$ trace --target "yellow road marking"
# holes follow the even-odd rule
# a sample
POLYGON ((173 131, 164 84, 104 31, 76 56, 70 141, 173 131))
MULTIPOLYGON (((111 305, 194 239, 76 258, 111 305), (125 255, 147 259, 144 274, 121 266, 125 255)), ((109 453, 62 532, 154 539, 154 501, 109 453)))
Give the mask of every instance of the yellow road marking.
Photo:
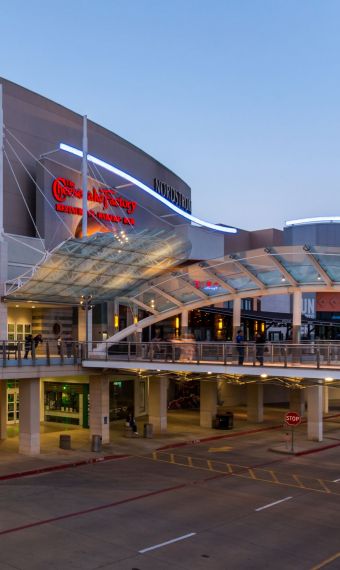
POLYGON ((208 449, 208 452, 212 453, 225 452, 229 451, 233 449, 231 446, 225 446, 223 447, 213 447, 208 449))
MULTIPOLYGON (((219 461, 209 460, 202 458, 197 458, 202 464, 200 465, 194 464, 195 458, 189 456, 179 455, 173 453, 157 452, 152 452, 152 459, 160 462, 174 464, 183 467, 204 470, 208 470, 217 473, 245 478, 250 478, 254 480, 272 484, 277 484, 282 486, 298 488, 321 493, 340 495, 340 488, 339 492, 333 491, 326 485, 330 482, 315 478, 316 479, 303 477, 305 484, 300 480, 300 476, 293 474, 289 474, 293 482, 284 482, 279 480, 280 473, 276 474, 271 470, 262 469, 261 471, 267 473, 272 477, 264 478, 256 474, 256 468, 252 468, 245 466, 229 464, 219 461), (308 486, 308 482, 318 482, 320 488, 308 486), (220 469, 216 466, 221 465, 220 469)), ((139 456, 150 460, 151 456, 139 456)), ((335 556, 340 556, 340 553, 335 556)))
POLYGON ((324 481, 320 479, 317 479, 317 480, 324 489, 325 489, 326 493, 331 493, 331 492, 327 486, 326 485, 324 481))
POLYGON ((323 568, 331 563, 335 560, 340 557, 340 552, 337 553, 331 557, 323 561, 319 564, 310 569, 312 570, 319 570, 322 568, 323 568))

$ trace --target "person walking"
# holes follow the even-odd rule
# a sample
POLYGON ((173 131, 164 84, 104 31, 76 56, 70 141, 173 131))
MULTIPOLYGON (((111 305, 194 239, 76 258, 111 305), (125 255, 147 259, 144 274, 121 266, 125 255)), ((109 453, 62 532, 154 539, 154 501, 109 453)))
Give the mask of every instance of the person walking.
POLYGON ((257 333, 255 338, 256 350, 256 359, 259 363, 262 367, 264 362, 264 357, 265 339, 264 335, 260 333, 257 333))
POLYGON ((242 330, 241 329, 237 331, 236 341, 237 345, 238 359, 238 365, 243 365, 244 361, 244 338, 242 330))

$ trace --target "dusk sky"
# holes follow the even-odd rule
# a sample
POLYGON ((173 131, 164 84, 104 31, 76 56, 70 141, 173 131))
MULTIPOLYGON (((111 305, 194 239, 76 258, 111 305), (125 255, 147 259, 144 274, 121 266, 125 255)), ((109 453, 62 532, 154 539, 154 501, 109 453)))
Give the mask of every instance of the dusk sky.
POLYGON ((314 216, 340 215, 340 2, 336 0, 112 0, 83 1, 0 0, 0 75, 89 117, 143 149, 182 177, 192 188, 193 214, 212 222, 220 222, 247 229, 282 227, 287 219, 314 216))

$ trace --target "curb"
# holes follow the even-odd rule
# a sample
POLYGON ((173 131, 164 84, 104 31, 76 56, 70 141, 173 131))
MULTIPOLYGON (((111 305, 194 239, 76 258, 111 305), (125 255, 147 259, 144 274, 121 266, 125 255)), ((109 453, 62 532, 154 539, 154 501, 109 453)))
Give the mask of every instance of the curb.
POLYGON ((25 471, 20 472, 16 472, 6 475, 0 476, 0 481, 3 481, 18 478, 26 477, 36 475, 73 468, 109 461, 117 459, 125 459, 131 456, 127 454, 122 455, 111 455, 100 457, 93 458, 85 460, 79 460, 79 461, 46 467, 33 469, 25 471))
POLYGON ((336 443, 338 444, 331 444, 317 448, 312 449, 308 450, 301 451, 294 454, 296 456, 302 456, 310 454, 316 453, 330 449, 335 448, 340 446, 340 443, 336 443))

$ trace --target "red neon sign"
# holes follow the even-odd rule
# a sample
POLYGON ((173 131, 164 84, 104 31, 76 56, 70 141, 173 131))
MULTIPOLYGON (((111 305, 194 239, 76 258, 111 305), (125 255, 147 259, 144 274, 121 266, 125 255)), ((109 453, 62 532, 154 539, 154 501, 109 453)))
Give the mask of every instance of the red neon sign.
MULTIPOLYGON (((122 197, 114 189, 102 188, 93 188, 87 192, 87 201, 93 203, 102 204, 102 211, 95 211, 88 208, 88 216, 102 220, 117 223, 122 223, 128 225, 135 225, 135 219, 129 216, 135 211, 137 204, 135 201, 129 200, 122 197), (111 214, 104 212, 110 206, 125 211, 128 216, 111 214)), ((75 183, 71 180, 59 177, 52 182, 52 194, 57 203, 55 205, 55 210, 66 214, 82 216, 84 210, 80 207, 68 205, 64 203, 67 198, 75 198, 81 200, 83 196, 83 192, 81 188, 76 188, 75 183)))

